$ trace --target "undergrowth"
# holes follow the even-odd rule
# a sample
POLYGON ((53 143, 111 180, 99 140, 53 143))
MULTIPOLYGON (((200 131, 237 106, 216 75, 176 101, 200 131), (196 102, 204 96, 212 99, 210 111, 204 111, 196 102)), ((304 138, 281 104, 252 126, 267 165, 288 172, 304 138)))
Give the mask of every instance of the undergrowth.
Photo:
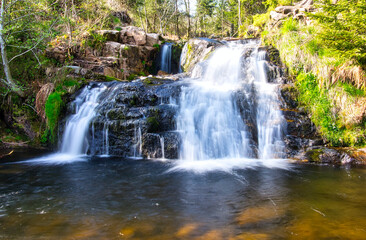
POLYGON ((365 138, 366 134, 365 126, 366 122, 364 118, 358 121, 348 121, 354 116, 344 116, 345 112, 353 114, 356 110, 349 109, 366 101, 356 99, 365 99, 366 95, 363 78, 365 74, 359 68, 338 52, 333 50, 322 41, 317 35, 321 28, 315 23, 309 26, 298 22, 292 18, 285 19, 280 28, 274 30, 267 27, 262 33, 263 42, 268 45, 273 45, 279 50, 281 58, 288 68, 290 75, 293 76, 295 85, 299 92, 298 102, 307 110, 318 130, 326 141, 332 146, 364 146, 366 142, 365 138), (340 101, 344 106, 338 106, 340 101))

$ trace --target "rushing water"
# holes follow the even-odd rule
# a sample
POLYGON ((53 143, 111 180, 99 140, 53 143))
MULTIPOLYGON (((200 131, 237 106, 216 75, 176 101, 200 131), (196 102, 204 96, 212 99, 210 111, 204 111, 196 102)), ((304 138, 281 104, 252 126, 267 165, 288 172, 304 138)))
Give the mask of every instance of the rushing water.
POLYGON ((210 169, 216 165, 213 170, 225 169, 229 167, 238 167, 253 164, 253 159, 256 155, 261 160, 273 163, 280 163, 276 159, 285 158, 282 136, 285 122, 280 111, 276 84, 268 83, 265 66, 265 51, 258 51, 258 44, 255 40, 244 44, 240 43, 229 43, 213 52, 204 68, 202 77, 192 80, 190 85, 182 89, 180 100, 180 111, 177 118, 178 131, 182 132, 182 146, 180 154, 180 163, 182 168, 200 168, 205 165, 210 169), (252 136, 249 132, 250 124, 245 123, 236 102, 235 92, 243 92, 247 94, 251 94, 250 105, 253 105, 251 110, 245 114, 254 116, 259 137, 252 136), (243 57, 249 53, 250 57, 243 57))
MULTIPOLYGON (((91 121, 96 114, 95 110, 99 103, 99 95, 107 88, 104 86, 100 87, 95 87, 91 89, 85 87, 83 90, 73 102, 75 113, 68 118, 62 140, 61 153, 64 153, 72 155, 77 155, 86 154, 88 150, 89 145, 86 139, 86 134, 89 129, 91 121)), ((108 139, 108 125, 106 125, 105 134, 105 138, 108 139)))
POLYGON ((145 160, 141 161, 111 158, 88 158, 88 161, 62 165, 48 165, 16 164, 12 161, 20 161, 31 156, 13 155, 1 160, 0 169, 0 239, 216 239, 365 239, 366 233, 366 169, 362 168, 345 169, 326 166, 298 165, 289 170, 259 167, 229 172, 212 172, 204 174, 195 174, 191 172, 170 172, 173 163, 145 160))
POLYGON ((160 70, 161 70, 167 73, 172 73, 172 51, 173 43, 166 43, 162 45, 161 49, 160 70))

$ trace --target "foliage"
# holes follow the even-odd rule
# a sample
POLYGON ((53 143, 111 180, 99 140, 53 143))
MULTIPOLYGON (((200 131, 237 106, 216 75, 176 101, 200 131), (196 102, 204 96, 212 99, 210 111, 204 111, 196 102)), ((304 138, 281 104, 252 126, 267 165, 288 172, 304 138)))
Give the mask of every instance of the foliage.
POLYGON ((323 41, 324 45, 333 50, 344 57, 356 60, 359 64, 366 68, 366 5, 364 0, 341 0, 337 1, 325 0, 321 0, 318 6, 323 10, 309 16, 314 19, 320 24, 321 29, 318 33, 317 36, 323 41))
POLYGON ((91 32, 89 38, 86 43, 87 43, 88 46, 94 49, 102 49, 102 48, 107 40, 106 36, 104 36, 100 34, 93 32, 91 32))
MULTIPOLYGON (((297 77, 296 86, 299 92, 298 100, 308 111, 311 115, 311 119, 318 128, 319 131, 325 139, 329 141, 330 145, 335 146, 362 146, 366 143, 365 138, 366 131, 362 125, 358 126, 345 126, 341 119, 337 115, 333 113, 333 107, 332 103, 328 98, 328 90, 320 88, 315 75, 308 73, 300 72, 297 77)), ((358 96, 364 96, 365 92, 356 89, 351 85, 347 84, 343 86, 350 94, 358 96)))

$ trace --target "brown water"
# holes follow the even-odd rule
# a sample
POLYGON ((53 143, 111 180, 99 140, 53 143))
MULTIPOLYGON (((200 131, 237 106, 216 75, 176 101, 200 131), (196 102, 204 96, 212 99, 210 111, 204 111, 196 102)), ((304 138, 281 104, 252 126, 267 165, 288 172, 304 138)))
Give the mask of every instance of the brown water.
POLYGON ((89 158, 84 161, 61 165, 36 165, 14 163, 27 156, 14 155, 10 158, 0 160, 0 239, 240 239, 366 239, 366 168, 354 168, 350 169, 326 166, 302 165, 295 165, 289 170, 273 169, 262 167, 228 172, 211 172, 204 174, 197 174, 189 172, 167 172, 171 167, 171 163, 129 160, 113 158, 89 158))

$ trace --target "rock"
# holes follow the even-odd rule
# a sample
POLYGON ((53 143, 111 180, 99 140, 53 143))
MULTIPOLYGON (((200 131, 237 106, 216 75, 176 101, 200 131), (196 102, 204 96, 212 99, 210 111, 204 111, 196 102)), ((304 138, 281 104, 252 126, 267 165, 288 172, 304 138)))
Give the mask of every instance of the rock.
POLYGON ((118 12, 113 12, 112 15, 116 17, 120 20, 122 24, 129 24, 133 21, 132 20, 128 14, 127 11, 116 11, 118 12))
POLYGON ((196 39, 191 39, 184 45, 181 56, 181 67, 183 71, 187 72, 191 72, 196 64, 206 59, 213 50, 218 47, 223 45, 222 43, 216 40, 214 40, 206 38, 194 38, 196 39))
POLYGON ((96 32, 106 38, 106 41, 110 41, 117 42, 119 41, 120 33, 119 31, 115 30, 99 30, 96 32))
POLYGON ((177 99, 181 88, 181 83, 157 78, 145 78, 131 82, 119 82, 103 83, 110 86, 114 90, 105 92, 100 96, 101 102, 98 108, 96 117, 93 121, 91 129, 94 129, 89 134, 89 141, 91 148, 90 154, 105 154, 107 144, 109 154, 121 156, 140 156, 140 145, 142 150, 141 157, 162 158, 161 142, 164 137, 164 146, 165 158, 173 159, 177 158, 180 144, 179 133, 172 131, 176 129, 175 116, 178 109, 176 105, 170 104, 170 99, 177 99), (108 128, 108 139, 106 139, 106 132, 108 128))
POLYGON ((293 157, 297 155, 309 146, 313 146, 320 145, 324 144, 317 132, 315 126, 312 122, 307 114, 303 110, 299 108, 296 99, 298 94, 295 87, 289 84, 285 84, 280 87, 280 94, 282 101, 281 111, 287 123, 287 129, 285 139, 287 153, 289 157, 293 157))
POLYGON ((278 21, 282 19, 287 17, 287 15, 280 13, 279 13, 275 11, 271 11, 270 14, 270 18, 275 21, 278 21))
POLYGON ((165 76, 170 75, 170 74, 162 70, 159 70, 157 74, 159 76, 165 76))
POLYGON ((43 121, 47 120, 46 119, 45 110, 45 105, 48 98, 51 93, 53 92, 54 88, 54 84, 52 83, 48 83, 44 85, 43 85, 36 95, 36 103, 35 105, 38 116, 40 116, 43 121))
POLYGON ((141 46, 146 44, 147 36, 146 38, 146 33, 141 29, 137 27, 133 26, 129 26, 127 27, 123 27, 120 32, 120 43, 135 45, 141 46))
POLYGON ((49 59, 50 58, 54 59, 61 63, 64 63, 68 55, 68 49, 66 47, 58 46, 57 47, 51 48, 47 48, 46 51, 46 55, 49 59))
POLYGON ((160 36, 159 34, 151 33, 147 33, 146 36, 146 46, 154 47, 155 45, 159 45, 160 43, 160 36))
POLYGON ((324 147, 312 147, 307 149, 304 155, 306 159, 310 162, 319 163, 333 164, 338 165, 351 164, 357 161, 355 159, 345 152, 341 150, 332 149, 324 147))
POLYGON ((253 36, 255 38, 259 38, 260 36, 260 32, 261 32, 259 28, 260 27, 252 26, 254 25, 249 25, 247 29, 247 35, 249 36, 253 36))

